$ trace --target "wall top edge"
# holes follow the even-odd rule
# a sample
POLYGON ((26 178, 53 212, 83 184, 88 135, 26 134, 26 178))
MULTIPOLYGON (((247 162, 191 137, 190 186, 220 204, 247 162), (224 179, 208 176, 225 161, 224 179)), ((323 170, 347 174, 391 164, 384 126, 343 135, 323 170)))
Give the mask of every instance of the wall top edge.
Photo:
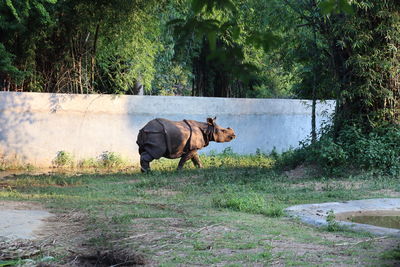
MULTIPOLYGON (((90 94, 86 95, 78 94, 31 93, 19 92, 0 92, 0 111, 7 110, 16 112, 27 111, 31 111, 53 113, 82 112, 113 114, 152 114, 159 113, 164 115, 175 114, 191 114, 193 115, 206 113, 220 115, 239 115, 252 114, 256 115, 269 114, 310 114, 311 110, 311 101, 298 99, 272 99, 238 98, 198 97, 182 96, 152 96, 110 95, 90 94)), ((335 106, 335 100, 327 100, 325 101, 319 101, 317 105, 317 114, 332 113, 335 106)))

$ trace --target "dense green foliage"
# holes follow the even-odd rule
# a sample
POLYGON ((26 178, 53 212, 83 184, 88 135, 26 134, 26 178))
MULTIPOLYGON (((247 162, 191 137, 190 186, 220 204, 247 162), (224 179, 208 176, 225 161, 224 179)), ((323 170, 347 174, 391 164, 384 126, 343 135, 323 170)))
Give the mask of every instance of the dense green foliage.
POLYGON ((48 92, 87 93, 97 92, 106 93, 134 93, 137 88, 143 85, 150 90, 157 69, 161 68, 162 63, 156 64, 157 56, 162 53, 168 52, 168 40, 159 40, 168 18, 161 10, 167 9, 171 5, 165 1, 105 1, 47 0, 17 1, 10 0, 0 3, 0 50, 2 58, 0 74, 2 87, 8 90, 14 90, 48 92))
POLYGON ((371 171, 398 176, 400 173, 400 131, 398 127, 392 126, 382 127, 376 128, 369 132, 364 132, 357 126, 345 126, 336 137, 331 129, 322 135, 320 139, 314 143, 306 143, 300 148, 286 152, 281 155, 276 155, 279 165, 284 168, 293 168, 305 163, 320 167, 325 172, 339 174, 347 173, 352 170, 361 170, 371 171))
POLYGON ((400 48, 400 2, 391 0, 377 1, 354 1, 355 11, 354 16, 333 16, 328 20, 318 22, 321 34, 326 39, 331 51, 330 55, 335 78, 337 82, 337 89, 336 96, 338 103, 336 126, 340 131, 340 127, 350 120, 360 123, 362 127, 372 128, 380 125, 384 122, 394 123, 399 122, 400 110, 399 70, 400 65, 398 49, 400 48))
POLYGON ((309 34, 307 29, 297 36, 296 15, 287 5, 275 0, 263 1, 227 0, 223 1, 205 0, 145 1, 141 0, 127 1, 30 0, 26 1, 7 0, 0 3, 0 73, 1 87, 6 90, 81 93, 115 93, 136 94, 143 84, 146 94, 248 97, 285 97, 297 94, 295 88, 301 83, 303 72, 298 70, 311 67, 309 63, 286 53, 287 48, 297 48, 309 34))

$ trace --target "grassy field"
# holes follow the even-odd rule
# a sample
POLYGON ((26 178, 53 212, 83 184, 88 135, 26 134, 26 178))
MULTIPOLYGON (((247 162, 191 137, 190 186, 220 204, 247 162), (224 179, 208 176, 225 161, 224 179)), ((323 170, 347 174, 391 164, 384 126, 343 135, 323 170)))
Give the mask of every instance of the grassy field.
POLYGON ((190 265, 244 266, 392 266, 400 262, 400 241, 393 238, 377 238, 366 233, 357 233, 342 229, 331 230, 311 227, 285 216, 284 209, 294 204, 313 203, 384 197, 400 197, 399 177, 388 177, 371 174, 348 175, 338 178, 324 176, 306 168, 285 172, 274 168, 274 160, 264 155, 244 156, 227 154, 221 155, 202 156, 205 169, 195 169, 190 166, 179 172, 175 171, 177 160, 161 160, 153 164, 153 172, 146 174, 137 172, 110 174, 41 175, 37 176, 22 175, 1 180, 0 201, 31 201, 40 203, 56 215, 49 227, 43 235, 41 251, 33 259, 48 256, 54 257, 52 264, 75 266, 90 264, 99 266, 143 264, 162 266, 190 265))

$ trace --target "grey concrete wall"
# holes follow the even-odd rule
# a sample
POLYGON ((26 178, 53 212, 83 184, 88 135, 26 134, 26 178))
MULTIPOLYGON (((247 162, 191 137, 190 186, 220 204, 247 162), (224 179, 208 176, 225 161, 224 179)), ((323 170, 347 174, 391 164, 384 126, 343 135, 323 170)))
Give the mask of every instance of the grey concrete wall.
MULTIPOLYGON (((254 153, 258 149, 265 152, 271 151, 275 147, 279 152, 298 146, 300 141, 306 138, 311 130, 311 101, 280 99, 242 99, 186 97, 140 96, 84 95, 0 92, 0 159, 38 166, 50 166, 58 151, 72 152, 77 160, 92 157, 97 157, 104 151, 117 152, 130 161, 137 162, 139 158, 136 142, 136 137, 140 128, 153 118, 162 117, 174 120, 191 119, 203 121, 208 117, 217 116, 218 125, 234 128, 238 138, 229 143, 219 144, 213 142, 200 152, 206 153, 212 150, 219 152, 230 146, 233 151, 242 154, 254 153)), ((334 100, 317 104, 317 124, 327 120, 334 110, 334 100)))

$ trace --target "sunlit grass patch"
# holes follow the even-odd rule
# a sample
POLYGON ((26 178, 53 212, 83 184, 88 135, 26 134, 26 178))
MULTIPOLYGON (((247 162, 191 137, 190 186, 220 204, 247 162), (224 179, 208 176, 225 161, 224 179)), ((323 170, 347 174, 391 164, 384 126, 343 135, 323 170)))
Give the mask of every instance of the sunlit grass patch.
POLYGON ((4 182, 13 187, 27 187, 48 186, 75 186, 84 184, 84 180, 78 176, 71 176, 57 175, 52 176, 21 176, 14 179, 9 179, 4 182))
POLYGON ((32 200, 38 201, 43 200, 43 201, 50 200, 59 200, 66 201, 75 200, 79 200, 82 198, 79 196, 74 196, 61 194, 45 193, 24 193, 13 189, 9 189, 3 190, 5 189, 1 190, 0 191, 0 199, 8 199, 19 200, 23 200, 27 201, 32 200))
POLYGON ((383 259, 395 260, 400 262, 400 243, 397 248, 390 250, 384 252, 382 256, 383 259))
POLYGON ((265 155, 245 155, 233 154, 229 155, 223 154, 212 154, 210 155, 202 155, 200 158, 206 168, 248 168, 252 167, 259 168, 271 168, 275 165, 275 160, 265 155))
POLYGON ((279 217, 283 215, 283 206, 282 206, 267 202, 264 197, 259 194, 253 192, 241 193, 226 193, 215 196, 212 200, 213 206, 220 208, 226 208, 238 211, 259 214, 261 214, 272 217, 279 217))
MULTIPOLYGON (((214 168, 224 169, 225 168, 270 168, 274 167, 276 160, 269 156, 264 154, 242 155, 237 154, 233 152, 229 149, 225 149, 223 153, 219 153, 211 152, 207 154, 200 154, 200 159, 205 169, 214 168)), ((154 160, 151 164, 152 170, 161 171, 172 171, 176 170, 180 159, 168 159, 162 158, 158 160, 154 160)), ((195 169, 191 161, 188 161, 184 166, 185 169, 195 169)))

